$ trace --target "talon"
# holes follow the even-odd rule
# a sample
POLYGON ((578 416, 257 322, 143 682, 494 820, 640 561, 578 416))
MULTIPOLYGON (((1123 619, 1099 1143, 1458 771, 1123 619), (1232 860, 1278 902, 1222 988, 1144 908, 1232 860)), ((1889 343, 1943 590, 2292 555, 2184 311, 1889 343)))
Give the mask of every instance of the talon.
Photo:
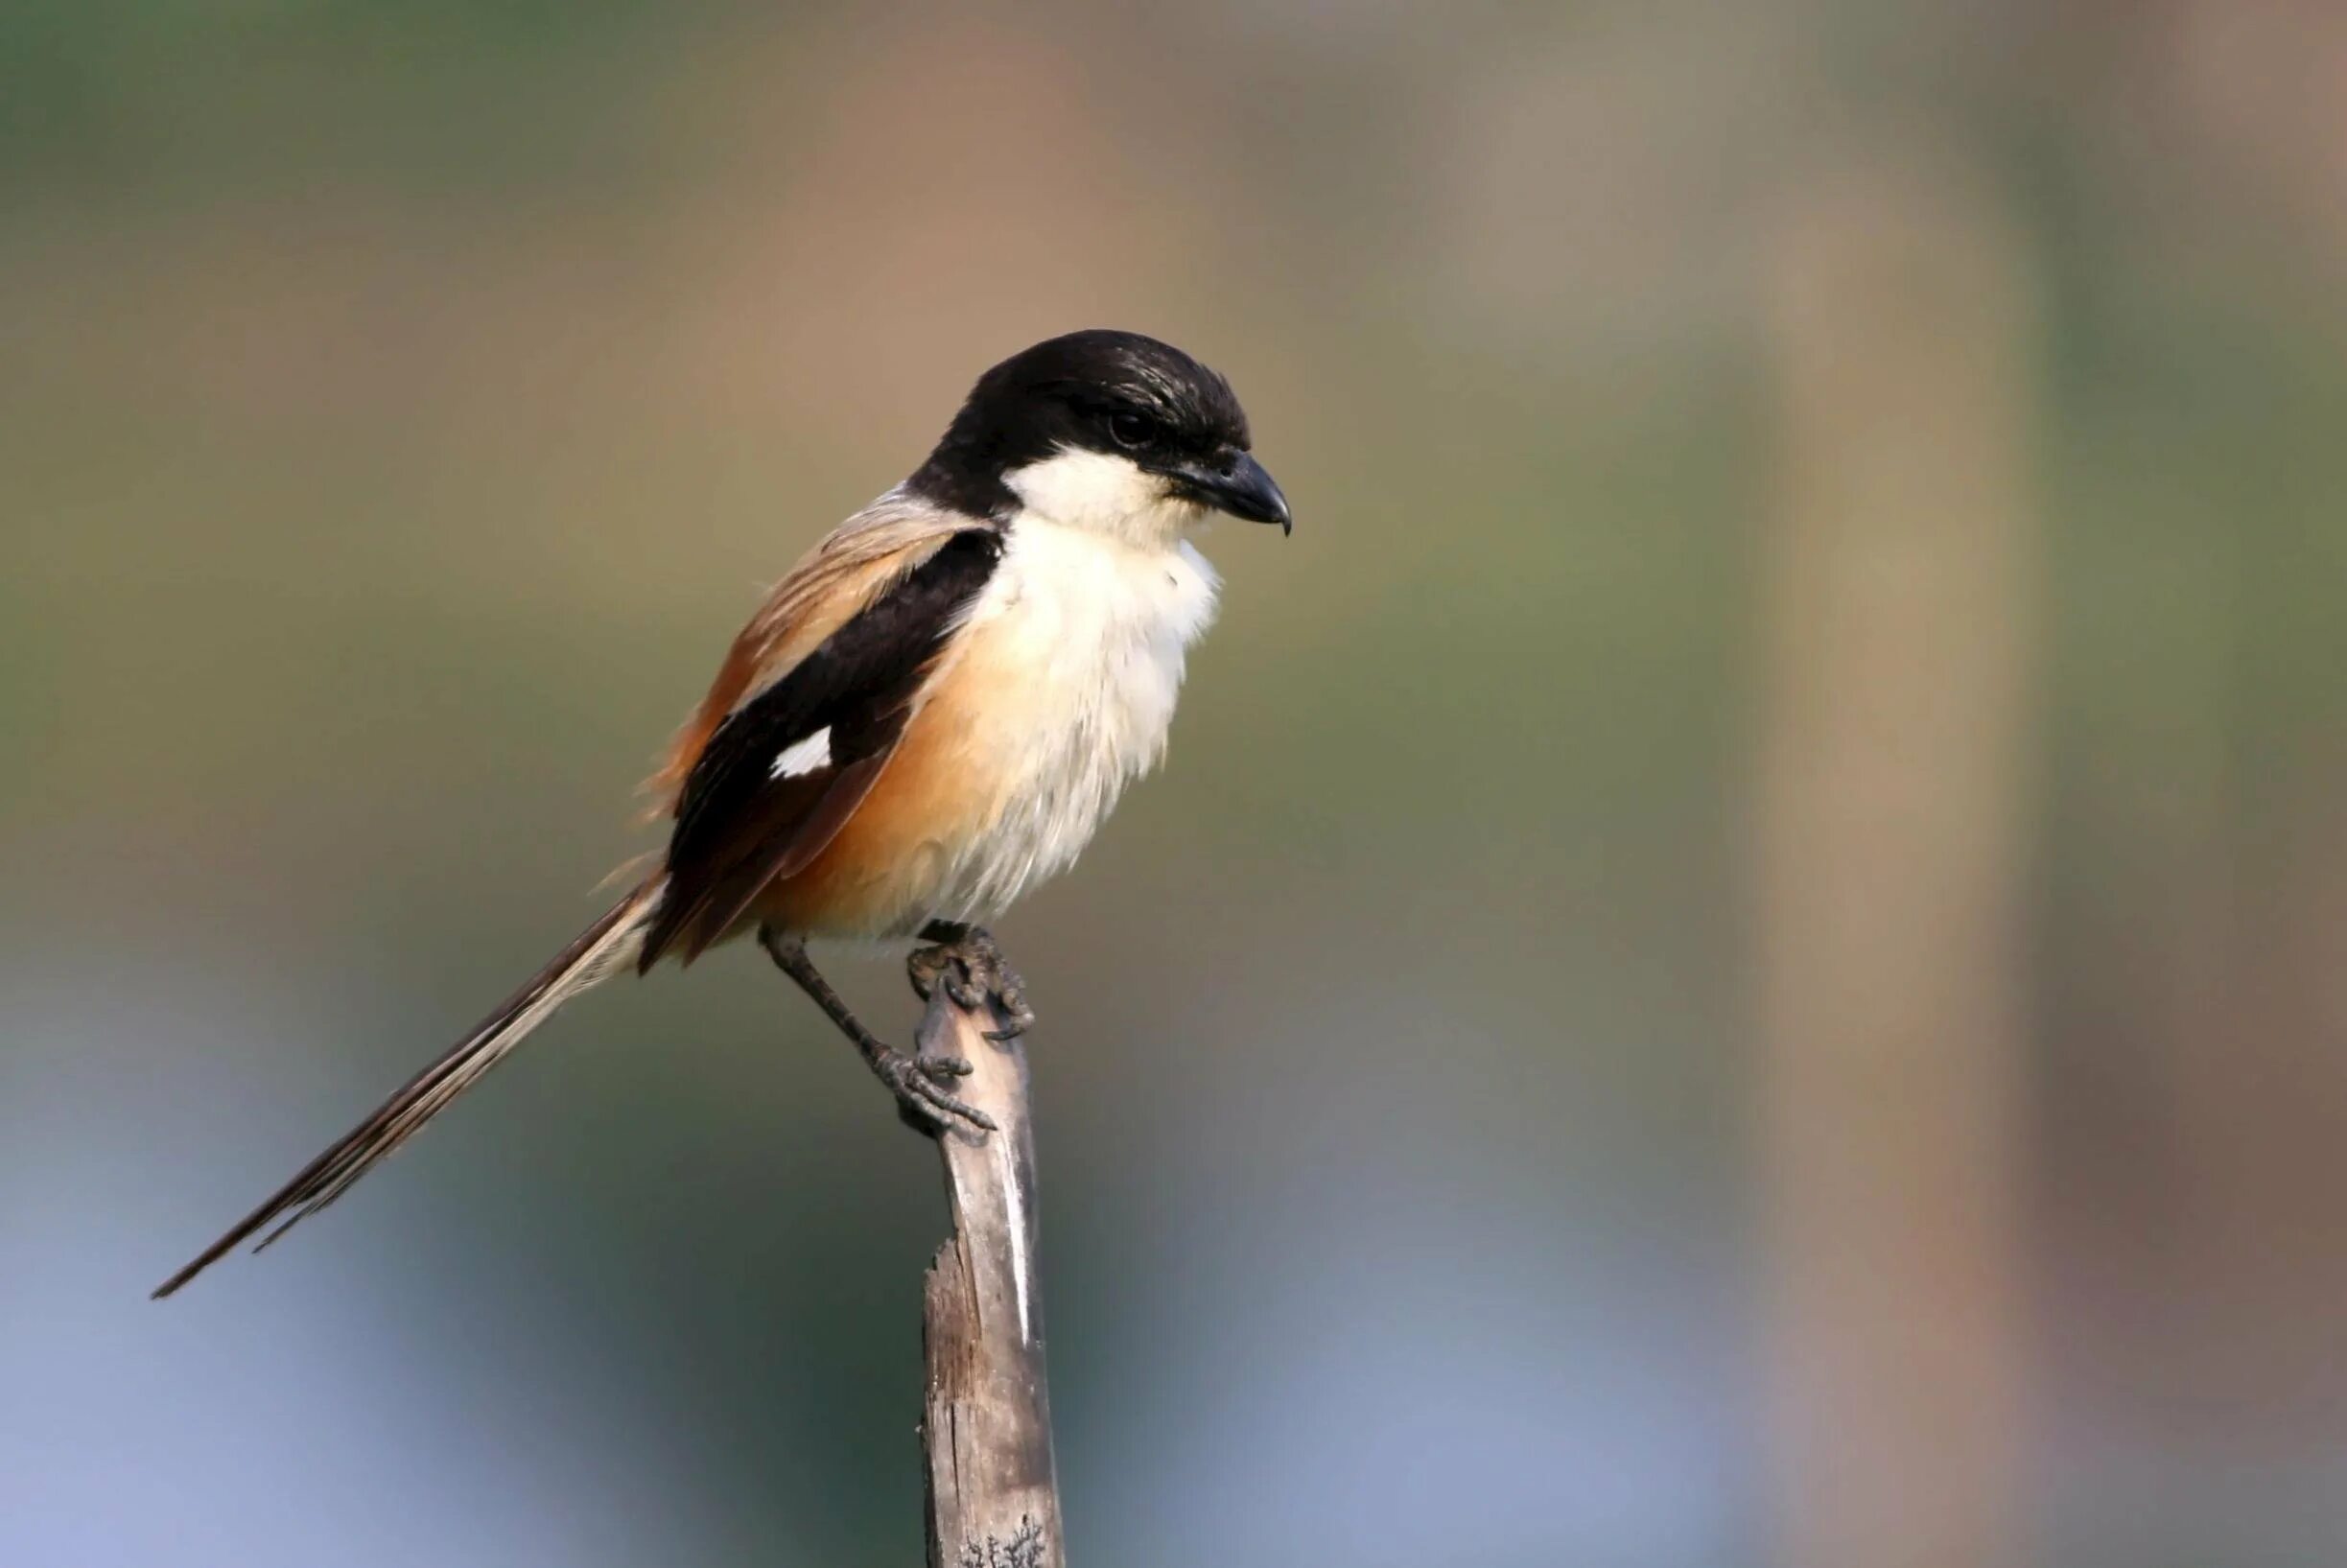
MULTIPOLYGON (((851 1040, 869 1067, 888 1088, 898 1105, 900 1118, 917 1130, 938 1136, 955 1118, 989 1132, 996 1130, 996 1122, 987 1114, 939 1088, 974 1071, 967 1060, 944 1056, 921 1059, 887 1045, 863 1026, 806 956, 803 941, 770 926, 761 926, 760 939, 769 954, 851 1040)), ((908 971, 917 991, 931 983, 944 965, 937 949, 925 949, 908 961, 908 971)))
POLYGON ((917 994, 927 1000, 941 984, 953 1003, 974 1013, 991 1007, 1005 1020, 1001 1028, 983 1031, 987 1039, 999 1044, 1017 1039, 1033 1025, 1036 1016, 1026 1000, 1022 977, 1008 964, 991 934, 981 927, 934 923, 923 934, 945 939, 916 949, 907 958, 907 973, 917 994))
POLYGON ((1005 970, 1002 984, 997 988, 996 999, 1009 1021, 1001 1030, 991 1032, 989 1039, 1014 1039, 1027 1031, 1036 1020, 1036 1015, 1026 1001, 1022 983, 1015 972, 1005 970))
POLYGON ((949 971, 952 962, 950 952, 940 945, 914 948, 907 956, 906 963, 908 980, 916 995, 925 1002, 931 997, 940 980, 949 971))
MULTIPOLYGON (((902 1116, 916 1127, 936 1135, 957 1118, 991 1133, 997 1129, 995 1120, 983 1111, 943 1091, 929 1076, 929 1064, 894 1049, 874 1065, 876 1071, 896 1096, 902 1116)), ((938 1065, 957 1065, 967 1070, 968 1065, 945 1059, 938 1065)))

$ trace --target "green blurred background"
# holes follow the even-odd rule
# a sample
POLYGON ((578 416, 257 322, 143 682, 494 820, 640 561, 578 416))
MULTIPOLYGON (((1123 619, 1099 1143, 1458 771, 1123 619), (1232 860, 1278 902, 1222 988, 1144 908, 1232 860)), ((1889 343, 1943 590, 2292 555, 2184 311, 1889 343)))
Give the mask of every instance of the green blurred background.
MULTIPOLYGON (((1042 335, 1110 323, 1168 337, 1232 375, 1301 524, 1206 540, 1229 585, 1161 776, 1133 795, 1081 867, 1001 927, 1033 986, 1058 1438, 1072 1549, 1085 1564, 2244 1568, 2347 1561, 2347 12, 2330 0, 941 8, 423 0, 6 0, 0 25, 0 1562, 33 1568, 157 1564, 892 1564, 919 1556, 917 1273, 944 1226, 935 1165, 816 1015, 751 951, 592 997, 332 1216, 159 1307, 144 1292, 448 1040, 595 912, 641 777, 766 580, 918 458, 976 370, 1042 335)), ((902 1030, 914 1016, 892 959, 841 964, 853 998, 902 1030)))

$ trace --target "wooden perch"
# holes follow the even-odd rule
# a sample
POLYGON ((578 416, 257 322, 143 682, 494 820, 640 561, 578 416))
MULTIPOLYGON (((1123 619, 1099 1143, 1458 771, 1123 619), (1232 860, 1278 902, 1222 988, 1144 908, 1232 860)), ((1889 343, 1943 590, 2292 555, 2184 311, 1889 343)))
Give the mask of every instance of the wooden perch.
POLYGON ((954 1232, 940 1249, 925 1278, 924 1337, 927 1376, 922 1437, 927 1464, 929 1568, 1063 1568, 1065 1561, 1048 1407, 1038 1252, 1037 1195, 1027 1065, 1021 1042, 996 1043, 983 1035, 997 1022, 961 1008, 938 986, 918 1033, 921 1056, 959 1056, 974 1068, 952 1091, 993 1117, 998 1129, 990 1135, 957 1124, 939 1135, 954 1232))

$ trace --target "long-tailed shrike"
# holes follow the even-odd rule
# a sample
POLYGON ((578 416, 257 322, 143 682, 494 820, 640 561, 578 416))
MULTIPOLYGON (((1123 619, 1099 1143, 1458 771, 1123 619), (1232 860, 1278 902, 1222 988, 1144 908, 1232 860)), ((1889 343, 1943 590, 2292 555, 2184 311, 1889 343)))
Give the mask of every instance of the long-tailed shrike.
POLYGON ((984 373, 927 458, 907 480, 837 527, 775 587, 740 635, 654 781, 675 821, 663 863, 468 1035, 154 1293, 166 1297, 255 1231, 277 1225, 262 1244, 333 1201, 573 997, 613 974, 699 953, 749 930, 845 1034, 916 1123, 991 1122, 950 1091, 962 1064, 917 1061, 866 1030, 807 958, 808 937, 926 938, 908 963, 917 991, 944 982, 961 1001, 992 996, 1017 1032, 1031 1020, 1020 986, 980 924, 1075 860, 1127 784, 1162 759, 1188 646, 1212 619, 1217 578, 1185 535, 1213 512, 1290 527, 1288 503, 1251 453, 1247 419, 1225 379, 1170 345, 1137 334, 1087 330, 1039 343, 984 373))

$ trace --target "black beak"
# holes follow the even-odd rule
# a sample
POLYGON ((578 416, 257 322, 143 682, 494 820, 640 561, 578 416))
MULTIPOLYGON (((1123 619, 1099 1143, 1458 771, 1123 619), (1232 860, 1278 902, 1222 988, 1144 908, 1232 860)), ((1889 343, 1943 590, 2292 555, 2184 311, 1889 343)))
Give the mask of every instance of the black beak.
POLYGON ((1250 453, 1230 451, 1207 463, 1184 466, 1170 472, 1180 495, 1240 519, 1280 526, 1284 534, 1292 532, 1292 518, 1288 503, 1279 485, 1250 453))

